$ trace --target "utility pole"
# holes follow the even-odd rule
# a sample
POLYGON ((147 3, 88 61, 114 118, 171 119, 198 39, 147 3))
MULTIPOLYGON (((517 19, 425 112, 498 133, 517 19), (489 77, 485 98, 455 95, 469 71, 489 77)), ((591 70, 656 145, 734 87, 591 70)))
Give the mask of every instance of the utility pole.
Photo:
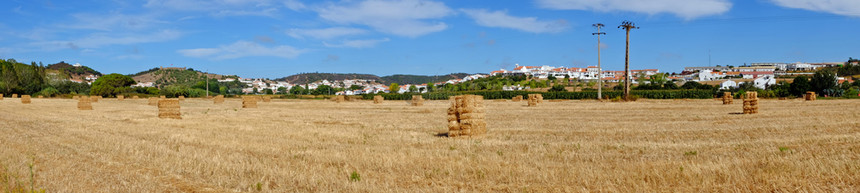
POLYGON ((601 60, 600 35, 604 35, 607 33, 600 32, 601 28, 605 26, 605 25, 601 23, 593 24, 593 26, 597 28, 597 33, 592 33, 592 35, 597 35, 598 44, 597 45, 598 51, 597 49, 598 59, 598 77, 597 75, 598 83, 598 90, 597 99, 600 100, 602 99, 602 86, 603 88, 602 79, 602 73, 601 60))
POLYGON ((625 82, 624 91, 624 100, 629 102, 630 98, 630 77, 629 62, 630 34, 630 30, 632 29, 636 29, 640 28, 636 26, 633 22, 628 21, 624 21, 623 20, 622 25, 618 26, 618 28, 622 28, 627 31, 626 32, 626 42, 625 65, 625 69, 624 78, 625 82))

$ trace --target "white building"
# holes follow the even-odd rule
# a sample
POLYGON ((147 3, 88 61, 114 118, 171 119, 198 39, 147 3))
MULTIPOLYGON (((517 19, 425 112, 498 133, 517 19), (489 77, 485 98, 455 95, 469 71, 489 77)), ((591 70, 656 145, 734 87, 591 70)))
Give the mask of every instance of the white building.
POLYGON ((776 80, 774 76, 770 75, 766 75, 768 76, 763 76, 758 78, 753 81, 755 87, 762 89, 766 89, 768 85, 769 86, 774 85, 776 84, 776 80))
POLYGON ((728 80, 720 84, 721 88, 722 89, 726 90, 739 87, 738 86, 738 83, 732 80, 728 80))

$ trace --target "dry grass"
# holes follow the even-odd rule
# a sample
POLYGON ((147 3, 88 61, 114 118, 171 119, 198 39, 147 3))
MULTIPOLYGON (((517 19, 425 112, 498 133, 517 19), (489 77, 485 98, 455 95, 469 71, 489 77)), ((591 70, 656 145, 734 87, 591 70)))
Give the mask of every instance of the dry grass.
POLYGON ((525 103, 485 101, 488 134, 470 139, 436 137, 447 131, 446 110, 451 101, 426 101, 424 106, 415 107, 399 102, 374 105, 369 101, 338 104, 320 100, 278 100, 256 109, 242 109, 240 99, 229 99, 222 105, 213 105, 210 100, 190 99, 182 103, 183 120, 157 119, 156 109, 142 100, 123 101, 107 100, 94 104, 96 110, 80 113, 75 108, 76 101, 65 99, 34 99, 34 104, 24 105, 16 100, 0 101, 0 164, 5 175, 29 176, 28 163, 34 163, 35 187, 54 192, 209 192, 258 191, 266 192, 640 192, 860 192, 860 112, 840 110, 860 106, 860 100, 760 100, 760 114, 742 115, 740 105, 725 105, 711 99, 682 101, 664 100, 643 100, 621 103, 603 103, 595 101, 568 101, 527 108, 525 103))

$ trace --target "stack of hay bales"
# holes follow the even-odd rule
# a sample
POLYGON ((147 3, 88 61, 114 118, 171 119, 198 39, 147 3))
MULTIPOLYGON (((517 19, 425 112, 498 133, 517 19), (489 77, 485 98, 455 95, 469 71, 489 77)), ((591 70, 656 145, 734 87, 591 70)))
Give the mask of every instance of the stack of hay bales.
POLYGON ((723 94, 722 100, 724 105, 731 104, 733 103, 733 97, 731 92, 724 92, 724 96, 723 94))
POLYGON ((117 100, 119 101, 123 101, 125 99, 124 95, 117 95, 117 100))
POLYGON ((185 100, 185 96, 180 96, 178 97, 179 101, 184 101, 185 100))
POLYGON ((214 105, 215 104, 220 104, 224 103, 224 99, 225 100, 223 95, 218 95, 213 98, 214 105))
POLYGON ((379 95, 375 95, 373 99, 374 104, 379 104, 383 102, 384 101, 384 97, 383 97, 379 95))
POLYGON ((91 102, 96 103, 99 101, 100 97, 101 96, 91 96, 89 97, 91 102))
POLYGON ((74 100, 78 100, 80 97, 76 95, 71 98, 74 100))
POLYGON ((335 95, 334 101, 338 103, 344 102, 346 101, 346 97, 343 95, 337 95, 336 97, 335 95))
POLYGON ((166 96, 165 95, 161 95, 160 98, 161 99, 166 99, 166 96))
POLYGON ((448 126, 449 130, 448 135, 449 137, 468 136, 472 136, 484 134, 487 132, 486 123, 484 119, 484 111, 483 96, 477 95, 462 95, 454 97, 451 105, 448 110, 448 126))
POLYGON ((262 101, 265 102, 271 102, 272 97, 270 96, 262 96, 262 101))
POLYGON ((23 95, 22 94, 21 99, 22 104, 30 104, 31 102, 31 96, 29 95, 23 95))
POLYGON ((744 97, 743 113, 746 114, 754 114, 758 113, 758 109, 759 109, 758 103, 757 92, 747 92, 745 98, 744 97))
POLYGON ((517 96, 512 98, 512 101, 515 102, 519 102, 523 100, 523 96, 521 95, 517 95, 517 96))
POLYGON ((148 105, 155 106, 159 103, 158 102, 159 98, 154 97, 150 97, 149 99, 148 97, 148 105))
POLYGON ((537 104, 539 104, 543 102, 543 98, 541 94, 529 94, 528 97, 528 106, 537 106, 537 104))
POLYGON ((242 107, 245 108, 255 108, 259 107, 257 105, 258 97, 254 96, 242 96, 243 101, 242 102, 242 107))
POLYGON ((424 99, 423 99, 422 95, 414 95, 412 96, 411 105, 414 106, 423 106, 424 99))
POLYGON ((12 97, 10 98, 18 98, 18 94, 12 94, 12 97))
POLYGON ((815 101, 817 98, 817 96, 815 92, 810 92, 812 91, 808 92, 804 95, 805 100, 808 101, 815 101))
POLYGON ((85 96, 81 97, 79 97, 78 100, 77 108, 80 110, 93 110, 93 108, 91 102, 89 98, 85 96))
POLYGON ((158 118, 162 118, 181 119, 180 104, 178 99, 161 99, 159 100, 158 101, 158 118))

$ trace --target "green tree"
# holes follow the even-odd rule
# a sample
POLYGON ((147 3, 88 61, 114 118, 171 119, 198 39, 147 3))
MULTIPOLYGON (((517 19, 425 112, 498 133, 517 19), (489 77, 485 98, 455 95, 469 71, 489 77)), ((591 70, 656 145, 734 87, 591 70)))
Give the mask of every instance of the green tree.
POLYGON ((304 88, 298 85, 297 85, 290 88, 289 93, 295 95, 299 95, 303 93, 304 92, 304 88))
POLYGON ((278 94, 286 94, 287 92, 287 88, 285 87, 279 87, 278 89, 277 87, 278 94))
POLYGON ((399 84, 395 83, 391 83, 389 87, 389 91, 391 91, 388 93, 398 93, 400 88, 399 84))
POLYGON ((809 82, 808 77, 804 76, 799 76, 795 78, 794 78, 793 82, 790 84, 789 88, 789 92, 791 95, 799 97, 806 93, 806 92, 810 90, 811 86, 809 82))
POLYGON ((418 92, 418 88, 414 85, 412 85, 408 88, 408 92, 413 93, 414 93, 418 92))
POLYGON ((552 86, 548 91, 551 92, 563 92, 567 91, 564 86, 565 85, 556 85, 552 86))
POLYGON ((349 90, 360 90, 364 89, 364 86, 358 85, 351 85, 349 88, 349 90))
POLYGON ((100 96, 109 97, 128 92, 132 90, 130 86, 136 83, 131 77, 121 74, 113 73, 101 77, 94 81, 90 91, 90 95, 96 96, 100 96))
POLYGON ((273 89, 270 89, 266 88, 265 90, 264 88, 264 93, 268 95, 270 95, 274 94, 272 90, 273 89))
POLYGON ((815 92, 824 95, 828 95, 833 96, 834 92, 837 87, 837 79, 836 75, 834 71, 825 69, 826 70, 820 70, 815 73, 812 78, 810 82, 811 89, 815 92))

